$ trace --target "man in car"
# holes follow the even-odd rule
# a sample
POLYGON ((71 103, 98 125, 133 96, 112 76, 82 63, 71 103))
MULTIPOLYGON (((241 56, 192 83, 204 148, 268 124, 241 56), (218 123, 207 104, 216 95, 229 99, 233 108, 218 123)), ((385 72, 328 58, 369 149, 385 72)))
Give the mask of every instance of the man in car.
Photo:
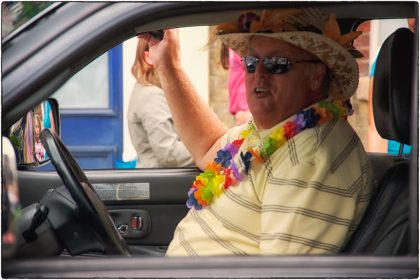
POLYGON ((346 120, 351 111, 349 99, 358 86, 358 66, 352 54, 359 53, 352 46, 352 42, 360 33, 354 32, 342 35, 334 16, 315 9, 283 9, 279 10, 265 10, 260 14, 247 12, 231 23, 217 26, 217 36, 230 48, 242 56, 247 73, 245 79, 248 102, 252 117, 248 123, 228 130, 211 110, 200 98, 180 65, 177 30, 165 30, 164 38, 160 42, 146 35, 140 36, 150 43, 150 56, 161 78, 161 82, 172 113, 177 130, 198 165, 204 172, 197 176, 188 194, 187 204, 191 209, 178 226, 167 252, 168 256, 181 256, 275 254, 337 254, 348 240, 362 218, 371 193, 371 168, 360 140, 346 120))

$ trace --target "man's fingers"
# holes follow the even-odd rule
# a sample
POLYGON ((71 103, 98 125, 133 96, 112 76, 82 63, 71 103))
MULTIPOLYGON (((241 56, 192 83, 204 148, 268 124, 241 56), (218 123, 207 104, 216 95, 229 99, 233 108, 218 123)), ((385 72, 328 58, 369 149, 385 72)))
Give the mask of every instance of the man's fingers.
POLYGON ((158 43, 160 41, 156 39, 148 33, 142 33, 136 36, 138 37, 138 38, 147 42, 149 46, 150 47, 151 47, 158 43))
POLYGON ((149 33, 140 33, 142 34, 138 34, 137 37, 138 38, 146 41, 147 42, 148 42, 151 36, 149 33))

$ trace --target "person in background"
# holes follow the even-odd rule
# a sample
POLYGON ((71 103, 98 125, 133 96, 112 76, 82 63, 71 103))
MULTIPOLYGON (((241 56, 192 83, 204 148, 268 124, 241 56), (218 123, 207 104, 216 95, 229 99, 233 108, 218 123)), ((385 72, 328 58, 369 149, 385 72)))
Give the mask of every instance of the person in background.
POLYGON ((238 125, 245 123, 249 120, 250 116, 250 112, 248 106, 246 98, 246 93, 244 80, 245 74, 245 70, 240 56, 233 51, 222 44, 221 48, 220 59, 222 67, 226 70, 228 70, 228 83, 229 105, 229 112, 233 115, 235 120, 235 124, 238 125))
POLYGON ((25 117, 23 137, 24 140, 23 145, 23 159, 24 163, 34 163, 35 161, 34 155, 33 136, 33 111, 29 111, 25 117))
POLYGON ((40 136, 42 128, 41 121, 38 115, 39 114, 35 114, 35 155, 38 161, 43 161, 45 158, 45 150, 41 142, 40 136))
POLYGON ((53 114, 49 101, 48 100, 41 103, 41 106, 43 118, 43 127, 46 128, 50 128, 54 131, 56 132, 56 131, 53 114))
POLYGON ((334 15, 314 8, 292 9, 263 10, 260 14, 245 11, 236 20, 217 26, 218 38, 242 57, 246 68, 245 83, 248 105, 252 115, 249 123, 228 129, 198 95, 181 66, 177 30, 167 29, 161 42, 146 35, 140 36, 150 44, 150 58, 156 68, 177 128, 181 138, 192 154, 197 164, 204 172, 197 176, 188 194, 187 206, 191 209, 178 225, 167 251, 168 256, 311 254, 338 254, 357 228, 366 208, 372 191, 372 168, 361 141, 346 119, 353 111, 348 101, 357 89, 359 78, 358 66, 354 57, 361 55, 351 44, 362 32, 342 34, 334 15))
POLYGON ((137 154, 137 167, 144 168, 183 167, 193 166, 192 157, 185 146, 181 141, 176 132, 173 120, 160 85, 159 78, 152 63, 149 58, 148 44, 139 39, 135 59, 132 69, 132 73, 136 80, 130 99, 127 116, 130 137, 137 154))
MULTIPOLYGON (((57 131, 55 127, 55 124, 53 115, 53 111, 51 110, 51 106, 49 101, 47 100, 41 103, 41 107, 43 119, 43 129, 45 128, 49 128, 53 131, 57 133, 57 131)), ((48 154, 44 149, 44 159, 48 159, 49 158, 48 154)))

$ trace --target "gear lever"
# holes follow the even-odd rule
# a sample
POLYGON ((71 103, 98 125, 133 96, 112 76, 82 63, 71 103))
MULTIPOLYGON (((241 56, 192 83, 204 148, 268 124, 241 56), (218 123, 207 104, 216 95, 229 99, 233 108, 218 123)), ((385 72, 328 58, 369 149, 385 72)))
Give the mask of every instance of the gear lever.
POLYGON ((26 242, 31 242, 35 240, 38 236, 35 231, 46 219, 49 212, 49 210, 47 206, 38 204, 37 206, 36 204, 36 211, 32 219, 29 229, 23 232, 23 236, 26 242))

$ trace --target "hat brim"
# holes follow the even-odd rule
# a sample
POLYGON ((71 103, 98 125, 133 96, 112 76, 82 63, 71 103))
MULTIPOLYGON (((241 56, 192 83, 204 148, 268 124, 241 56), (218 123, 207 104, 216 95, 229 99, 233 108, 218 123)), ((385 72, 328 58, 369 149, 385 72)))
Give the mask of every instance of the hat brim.
POLYGON ((231 33, 218 35, 219 39, 227 46, 242 56, 247 55, 249 40, 254 36, 262 36, 277 39, 289 43, 306 51, 314 55, 322 61, 330 70, 333 86, 339 89, 330 91, 334 98, 338 98, 342 100, 348 100, 355 92, 357 88, 359 80, 359 71, 357 63, 350 52, 334 41, 322 35, 313 32, 299 31, 295 32, 267 33, 231 33))

